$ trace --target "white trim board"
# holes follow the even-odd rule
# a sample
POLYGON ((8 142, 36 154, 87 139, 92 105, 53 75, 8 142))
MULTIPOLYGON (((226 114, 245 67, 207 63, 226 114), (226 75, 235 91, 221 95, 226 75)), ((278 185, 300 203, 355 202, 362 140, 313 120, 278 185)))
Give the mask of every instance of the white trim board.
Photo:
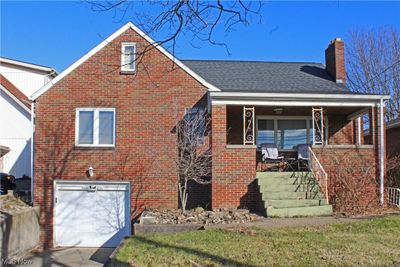
POLYGON ((259 92, 261 93, 249 92, 210 92, 210 96, 213 98, 225 98, 225 99, 229 98, 233 99, 254 98, 292 98, 315 99, 341 99, 374 100, 379 100, 381 99, 386 100, 390 99, 390 95, 374 95, 352 94, 336 94, 304 93, 265 93, 259 92))
POLYGON ((95 54, 102 49, 127 30, 130 29, 134 30, 136 32, 147 41, 154 46, 167 57, 198 81, 203 85, 208 88, 209 91, 219 91, 221 90, 209 83, 200 76, 194 72, 185 65, 165 49, 159 45, 152 39, 146 34, 132 23, 129 22, 123 26, 94 48, 70 66, 63 72, 41 88, 30 96, 31 100, 35 100, 36 99, 43 94, 53 86, 74 70, 95 54))
POLYGON ((26 111, 30 114, 31 112, 31 110, 25 105, 16 97, 4 87, 5 86, 0 85, 0 89, 6 93, 4 94, 6 94, 11 98, 26 111))
POLYGON ((111 148, 115 147, 116 139, 116 109, 114 108, 110 108, 104 107, 106 108, 98 107, 83 107, 81 108, 76 108, 75 121, 75 146, 78 147, 111 147, 111 148), (101 112, 104 111, 113 112, 113 143, 111 144, 100 144, 99 141, 99 112, 101 112), (79 116, 80 111, 86 111, 93 112, 93 143, 91 144, 80 144, 79 141, 79 126, 80 114, 79 116))
POLYGON ((58 74, 56 70, 52 68, 34 64, 11 59, 0 57, 0 63, 4 63, 12 65, 33 69, 45 72, 56 75, 58 74))
POLYGON ((316 106, 323 106, 327 107, 328 106, 336 107, 341 106, 346 107, 344 106, 351 107, 373 107, 377 104, 374 102, 338 102, 316 101, 281 101, 273 100, 269 101, 257 100, 212 100, 212 106, 221 105, 243 105, 266 106, 311 106, 309 107, 316 106))

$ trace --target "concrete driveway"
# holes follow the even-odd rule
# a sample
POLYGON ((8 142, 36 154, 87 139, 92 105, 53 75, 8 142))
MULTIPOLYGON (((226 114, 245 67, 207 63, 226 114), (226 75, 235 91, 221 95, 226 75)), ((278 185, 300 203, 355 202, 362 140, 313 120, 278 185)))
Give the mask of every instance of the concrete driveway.
POLYGON ((16 260, 20 260, 20 263, 7 265, 5 266, 18 266, 41 267, 55 266, 68 267, 75 267, 82 266, 86 267, 103 266, 108 260, 111 253, 113 252, 114 248, 62 248, 43 252, 32 253, 21 258, 14 259, 16 260), (21 261, 24 260, 25 262, 21 261))

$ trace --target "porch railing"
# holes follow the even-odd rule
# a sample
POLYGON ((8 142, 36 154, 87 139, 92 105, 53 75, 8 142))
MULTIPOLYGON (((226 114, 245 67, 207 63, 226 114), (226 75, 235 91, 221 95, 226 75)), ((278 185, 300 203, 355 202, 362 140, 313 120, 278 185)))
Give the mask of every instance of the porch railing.
POLYGON ((392 205, 395 205, 400 208, 400 188, 388 187, 387 189, 388 195, 388 203, 392 205))
POLYGON ((310 154, 309 159, 309 169, 310 169, 319 185, 321 191, 323 192, 327 202, 329 204, 328 183, 328 176, 326 172, 321 164, 315 154, 312 150, 310 146, 309 149, 310 154))

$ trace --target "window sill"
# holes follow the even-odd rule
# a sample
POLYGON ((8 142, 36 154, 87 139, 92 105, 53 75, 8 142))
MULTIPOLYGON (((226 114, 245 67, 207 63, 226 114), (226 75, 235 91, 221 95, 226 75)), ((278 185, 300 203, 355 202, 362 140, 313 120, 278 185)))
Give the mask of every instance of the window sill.
POLYGON ((374 148, 374 145, 368 145, 364 144, 360 145, 350 144, 338 144, 336 145, 313 145, 312 148, 322 149, 325 148, 346 149, 369 149, 374 148))
POLYGON ((256 149, 256 145, 226 145, 226 148, 231 149, 239 148, 244 149, 256 149))
POLYGON ((114 150, 117 148, 114 146, 87 146, 75 145, 74 148, 76 150, 100 150, 105 151, 114 150))
POLYGON ((120 70, 120 74, 123 75, 135 75, 136 74, 136 70, 120 70))

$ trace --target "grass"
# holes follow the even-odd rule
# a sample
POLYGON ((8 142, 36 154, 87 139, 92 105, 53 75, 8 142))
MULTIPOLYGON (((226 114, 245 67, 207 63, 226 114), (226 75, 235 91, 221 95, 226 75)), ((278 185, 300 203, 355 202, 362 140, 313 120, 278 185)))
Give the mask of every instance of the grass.
POLYGON ((351 266, 355 265, 372 266, 400 266, 400 216, 388 216, 388 217, 363 220, 359 222, 318 227, 306 227, 275 229, 264 229, 256 228, 236 230, 210 230, 171 234, 157 234, 133 236, 127 242, 119 251, 112 263, 116 265, 150 266, 265 266, 351 266))

